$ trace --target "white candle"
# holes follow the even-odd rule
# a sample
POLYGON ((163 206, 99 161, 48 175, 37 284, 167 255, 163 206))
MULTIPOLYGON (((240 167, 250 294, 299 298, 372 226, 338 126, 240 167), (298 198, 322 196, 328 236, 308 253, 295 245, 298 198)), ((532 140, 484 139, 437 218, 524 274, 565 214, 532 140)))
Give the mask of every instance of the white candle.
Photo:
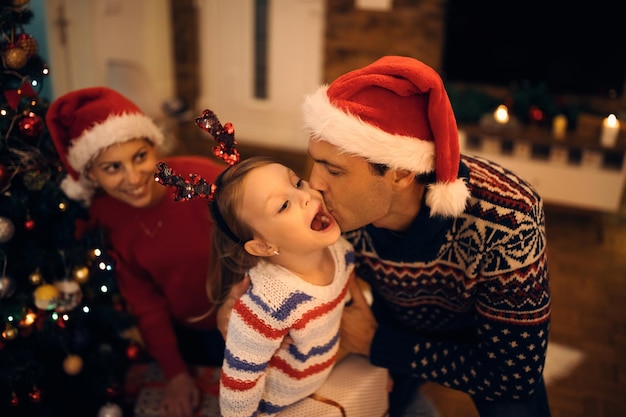
POLYGON ((608 117, 603 120, 601 135, 600 141, 602 146, 608 147, 612 147, 616 144, 617 138, 620 128, 619 122, 614 114, 610 114, 608 117))
POLYGON ((494 118, 498 123, 502 124, 506 124, 509 120, 509 116, 508 109, 504 104, 498 106, 494 113, 494 118))
POLYGON ((560 114, 555 117, 553 121, 553 130, 552 130, 554 138, 561 139, 565 138, 567 127, 567 119, 564 115, 560 114))

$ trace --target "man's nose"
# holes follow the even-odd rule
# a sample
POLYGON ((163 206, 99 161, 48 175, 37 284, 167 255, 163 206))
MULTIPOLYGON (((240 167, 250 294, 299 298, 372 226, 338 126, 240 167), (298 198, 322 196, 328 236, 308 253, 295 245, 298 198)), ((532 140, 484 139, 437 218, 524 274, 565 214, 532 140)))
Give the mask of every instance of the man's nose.
POLYGON ((319 171, 321 168, 317 165, 313 165, 310 176, 309 181, 309 183, 310 187, 314 189, 319 191, 323 191, 323 184, 322 177, 319 171))

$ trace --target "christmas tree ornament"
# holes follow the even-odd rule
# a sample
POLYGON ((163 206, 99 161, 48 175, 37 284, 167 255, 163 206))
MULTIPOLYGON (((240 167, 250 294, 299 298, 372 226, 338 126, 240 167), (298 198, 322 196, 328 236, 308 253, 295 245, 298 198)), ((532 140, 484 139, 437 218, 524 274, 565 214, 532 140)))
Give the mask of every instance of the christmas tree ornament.
POLYGON ((38 54, 39 48, 38 43, 34 37, 25 33, 21 33, 17 38, 16 45, 21 48, 27 53, 27 57, 30 58, 38 54))
POLYGON ((50 179, 50 174, 47 172, 43 172, 40 170, 32 170, 24 173, 22 178, 26 188, 32 191, 41 191, 44 186, 50 179))
POLYGON ((70 354, 63 360, 63 368, 66 373, 73 376, 78 374, 82 371, 83 367, 83 361, 81 356, 74 354, 70 354))
POLYGON ((89 279, 89 273, 90 275, 89 268, 86 266, 78 266, 73 269, 72 274, 73 277, 76 282, 81 285, 86 283, 89 279))
POLYGON ((18 122, 18 128, 21 134, 25 137, 31 139, 36 139, 40 136, 44 129, 44 123, 41 117, 37 116, 34 112, 30 112, 21 118, 18 122))
POLYGON ((64 280, 55 281, 54 285, 59 291, 59 296, 55 311, 62 312, 71 311, 80 304, 83 298, 83 294, 80 285, 74 280, 68 279, 64 280))
POLYGON ((50 284, 42 284, 36 288, 33 295, 34 297, 34 302, 37 307, 42 310, 51 310, 55 308, 57 304, 60 295, 58 289, 54 285, 50 284))
POLYGON ((28 81, 23 81, 13 89, 8 89, 4 90, 4 95, 8 105, 12 110, 17 111, 21 100, 24 98, 28 99, 35 98, 37 94, 32 87, 31 83, 28 81))
POLYGON ((120 406, 114 403, 107 403, 101 407, 98 413, 98 417, 122 417, 123 414, 120 406))
POLYGON ((5 243, 9 241, 13 238, 15 231, 15 227, 13 223, 9 218, 0 215, 0 243, 5 243))
POLYGON ((10 324, 6 322, 5 328, 2 332, 2 338, 6 341, 14 340, 17 336, 18 334, 18 330, 10 324))
POLYGON ((3 274, 0 278, 0 299, 7 299, 13 296, 16 288, 16 283, 15 279, 11 277, 3 274))
POLYGON ((24 49, 19 47, 14 44, 10 44, 7 48, 2 54, 3 60, 5 67, 10 69, 17 70, 23 68, 26 64, 28 60, 28 54, 24 49))
POLYGON ((43 278, 41 272, 39 268, 38 268, 30 274, 29 275, 29 282, 33 285, 37 286, 41 283, 43 278))

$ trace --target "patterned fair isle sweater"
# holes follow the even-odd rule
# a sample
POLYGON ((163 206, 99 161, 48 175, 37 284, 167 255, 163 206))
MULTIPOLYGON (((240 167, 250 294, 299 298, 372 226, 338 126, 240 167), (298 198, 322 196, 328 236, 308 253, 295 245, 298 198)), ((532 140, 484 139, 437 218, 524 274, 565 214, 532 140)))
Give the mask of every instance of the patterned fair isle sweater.
POLYGON ((347 281, 354 267, 354 253, 352 247, 343 237, 329 249, 335 262, 335 275, 331 284, 324 286, 318 286, 308 283, 280 266, 263 261, 250 270, 251 286, 236 304, 230 317, 220 387, 220 407, 222 416, 227 417, 235 416, 242 417, 277 414, 287 406, 310 395, 324 382, 334 365, 339 345, 339 325, 348 290, 347 281), (288 333, 295 343, 288 349, 279 349, 281 342, 288 333))
POLYGON ((465 392, 476 398, 491 400, 523 398, 533 393, 534 385, 542 375, 548 339, 550 308, 550 295, 546 254, 546 238, 542 200, 530 185, 502 167, 480 158, 463 156, 459 175, 468 179, 472 197, 464 213, 455 219, 431 218, 428 207, 424 206, 410 228, 403 235, 370 226, 346 234, 356 253, 356 274, 371 285, 374 298, 373 309, 379 325, 371 347, 371 362, 394 372, 409 373, 421 380, 430 381, 465 392))

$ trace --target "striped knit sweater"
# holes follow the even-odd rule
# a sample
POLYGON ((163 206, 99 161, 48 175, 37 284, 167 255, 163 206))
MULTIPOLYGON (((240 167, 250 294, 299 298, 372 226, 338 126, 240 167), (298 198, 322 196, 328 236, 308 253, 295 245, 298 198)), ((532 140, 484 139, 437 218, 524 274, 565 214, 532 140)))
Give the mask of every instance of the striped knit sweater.
POLYGON ((326 286, 317 286, 306 282, 282 267, 264 261, 250 270, 251 286, 236 304, 230 317, 220 384, 220 409, 223 417, 240 416, 274 415, 286 407, 311 394, 324 382, 334 365, 339 345, 339 327, 347 290, 348 278, 354 267, 354 253, 351 246, 343 237, 329 249, 335 262, 335 275, 332 283, 326 286), (288 333, 294 342, 290 349, 279 349, 281 342, 288 333))
POLYGON ((546 254, 546 238, 542 200, 529 184, 501 167, 483 159, 463 156, 460 175, 469 179, 472 197, 464 213, 455 219, 430 218, 428 207, 424 206, 409 229, 403 235, 370 226, 346 234, 356 253, 356 274, 371 285, 374 296, 373 310, 379 324, 371 348, 370 362, 395 372, 410 373, 416 378, 437 383, 469 393, 472 397, 489 400, 523 398, 533 393, 533 387, 542 374, 547 346, 550 311, 550 295, 546 254))

